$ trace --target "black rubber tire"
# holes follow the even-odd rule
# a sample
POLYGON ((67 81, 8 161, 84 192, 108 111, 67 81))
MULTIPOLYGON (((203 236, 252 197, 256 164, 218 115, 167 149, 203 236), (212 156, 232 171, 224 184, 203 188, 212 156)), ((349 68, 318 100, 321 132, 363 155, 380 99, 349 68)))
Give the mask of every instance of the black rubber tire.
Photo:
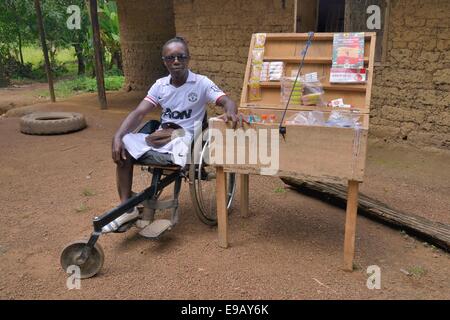
POLYGON ((20 130, 22 133, 34 135, 47 135, 62 134, 77 131, 86 128, 86 121, 84 116, 80 113, 66 112, 33 112, 35 113, 28 114, 22 117, 20 121, 20 130))
MULTIPOLYGON (((198 177, 196 173, 198 170, 199 165, 191 164, 189 168, 189 178, 191 181, 189 185, 191 199, 193 204, 194 210, 197 216, 204 224, 208 225, 213 226, 217 225, 217 216, 208 211, 200 202, 197 187, 197 183, 198 177)), ((236 177, 235 173, 226 173, 227 177, 227 187, 226 185, 227 193, 227 197, 226 201, 227 205, 227 209, 230 209, 232 201, 233 201, 235 195, 236 183, 236 177)), ((192 159, 195 159, 194 155, 192 154, 192 159)), ((192 148, 192 153, 196 150, 192 148)), ((226 212, 230 215, 230 210, 226 212)), ((207 146, 205 145, 203 149, 207 146)))

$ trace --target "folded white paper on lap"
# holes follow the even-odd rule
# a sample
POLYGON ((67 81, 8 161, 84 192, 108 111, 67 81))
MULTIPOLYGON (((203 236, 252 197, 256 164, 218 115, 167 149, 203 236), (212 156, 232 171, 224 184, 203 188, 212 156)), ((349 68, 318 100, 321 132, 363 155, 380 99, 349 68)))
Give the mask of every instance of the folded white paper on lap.
POLYGON ((145 139, 148 135, 143 133, 127 133, 122 139, 125 147, 130 154, 133 158, 138 159, 149 150, 153 150, 162 153, 169 153, 173 155, 175 165, 185 166, 187 161, 187 156, 190 148, 189 148, 192 138, 188 133, 183 137, 178 137, 174 139, 162 147, 159 148, 155 148, 148 145, 145 139))

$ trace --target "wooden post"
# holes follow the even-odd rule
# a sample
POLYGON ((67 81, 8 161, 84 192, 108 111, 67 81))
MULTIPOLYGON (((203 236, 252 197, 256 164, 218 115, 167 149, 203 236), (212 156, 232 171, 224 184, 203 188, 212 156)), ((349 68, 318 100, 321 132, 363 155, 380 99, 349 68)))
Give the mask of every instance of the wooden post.
POLYGON ((228 246, 228 218, 226 202, 226 175, 224 171, 223 167, 216 167, 216 186, 217 208, 218 232, 218 242, 220 247, 227 248, 228 246))
POLYGON ((348 181, 348 193, 347 197, 346 218, 345 229, 344 252, 344 269, 347 271, 352 271, 353 269, 354 249, 356 228, 356 224, 358 203, 358 189, 359 183, 356 181, 348 181))
POLYGON ((240 174, 240 209, 242 217, 248 217, 249 213, 249 175, 247 174, 240 174))
POLYGON ((95 69, 97 84, 98 96, 101 107, 101 109, 106 109, 107 105, 105 89, 103 67, 103 61, 101 51, 100 31, 99 27, 97 7, 97 0, 90 0, 90 14, 93 33, 93 42, 95 54, 95 69))
POLYGON ((44 55, 44 62, 49 88, 51 100, 53 102, 55 102, 55 95, 52 76, 51 67, 48 55, 48 51, 45 38, 45 32, 43 22, 41 9, 40 2, 39 0, 35 0, 35 7, 38 25, 43 53, 44 55))

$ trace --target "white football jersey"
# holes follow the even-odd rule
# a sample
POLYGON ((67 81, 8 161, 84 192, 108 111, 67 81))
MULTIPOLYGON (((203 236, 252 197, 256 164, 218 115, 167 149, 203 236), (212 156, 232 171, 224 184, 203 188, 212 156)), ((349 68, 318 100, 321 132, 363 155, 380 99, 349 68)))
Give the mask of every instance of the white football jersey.
POLYGON ((194 73, 189 70, 187 81, 181 87, 175 87, 170 83, 171 75, 158 79, 149 90, 145 100, 146 100, 162 108, 161 123, 172 122, 176 123, 193 135, 194 133, 194 125, 196 121, 202 122, 206 109, 206 103, 216 103, 219 98, 225 95, 223 91, 212 81, 208 77, 194 73))
POLYGON ((170 75, 159 79, 155 83, 149 90, 147 95, 144 99, 162 108, 161 122, 175 122, 186 130, 186 136, 175 138, 163 147, 157 148, 148 146, 145 140, 147 134, 137 133, 129 133, 123 137, 124 144, 129 153, 136 159, 140 157, 149 150, 154 150, 163 153, 169 153, 173 155, 174 163, 183 166, 186 164, 187 156, 194 133, 194 129, 197 124, 197 130, 201 127, 203 119, 205 115, 207 103, 216 103, 219 98, 225 95, 210 79, 205 76, 193 73, 189 69, 189 74, 186 83, 177 88, 170 84, 170 75))

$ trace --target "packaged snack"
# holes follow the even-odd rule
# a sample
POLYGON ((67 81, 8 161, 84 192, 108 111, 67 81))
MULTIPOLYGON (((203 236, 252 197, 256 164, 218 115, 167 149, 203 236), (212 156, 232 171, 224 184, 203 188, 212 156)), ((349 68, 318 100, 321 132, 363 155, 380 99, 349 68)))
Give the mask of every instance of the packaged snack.
POLYGON ((322 105, 322 101, 321 99, 322 93, 318 92, 314 93, 307 94, 302 96, 302 104, 306 106, 318 106, 322 105))
POLYGON ((257 78, 250 78, 249 85, 249 93, 248 91, 250 101, 260 100, 261 98, 261 90, 259 81, 259 77, 257 78))
POLYGON ((299 105, 301 104, 301 100, 303 93, 303 87, 302 82, 297 79, 297 82, 295 77, 281 77, 281 103, 286 104, 291 96, 289 104, 299 105))
POLYGON ((261 72, 260 81, 269 81, 269 66, 270 62, 263 62, 261 72))
POLYGON ((308 79, 304 77, 300 77, 300 81, 302 82, 303 87, 302 104, 308 106, 326 106, 324 95, 324 91, 321 83, 318 79, 313 77, 308 79))
POLYGON ((258 33, 256 34, 255 35, 255 43, 254 47, 257 48, 264 48, 266 38, 266 34, 264 33, 258 33))
POLYGON ((257 64, 262 64, 263 62, 264 52, 264 48, 254 48, 252 51, 252 65, 257 64))
POLYGON ((251 68, 251 78, 256 78, 260 79, 262 75, 262 70, 263 68, 261 64, 253 64, 251 68))
POLYGON ((269 117, 269 123, 274 123, 276 122, 276 118, 275 114, 270 114, 269 117))

